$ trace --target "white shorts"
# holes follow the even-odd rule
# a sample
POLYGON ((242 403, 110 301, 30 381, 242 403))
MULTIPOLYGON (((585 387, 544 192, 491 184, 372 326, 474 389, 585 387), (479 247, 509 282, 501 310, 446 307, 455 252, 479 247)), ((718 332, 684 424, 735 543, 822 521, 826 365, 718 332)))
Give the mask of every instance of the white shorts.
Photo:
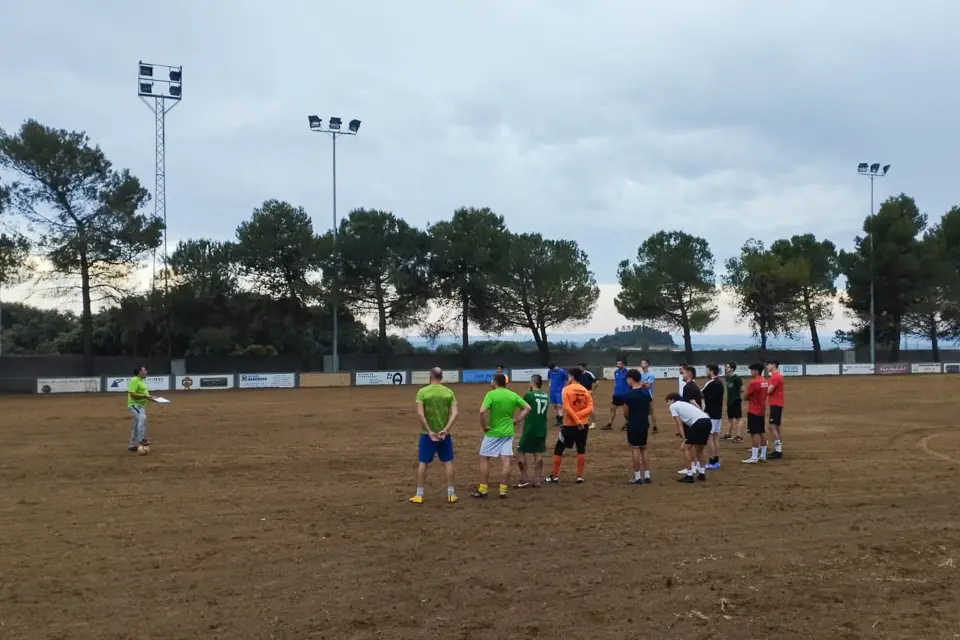
POLYGON ((722 419, 711 419, 711 434, 720 433, 722 432, 722 419))
POLYGON ((485 436, 482 441, 479 454, 482 457, 495 458, 493 457, 513 456, 513 444, 514 436, 502 437, 493 437, 485 436))

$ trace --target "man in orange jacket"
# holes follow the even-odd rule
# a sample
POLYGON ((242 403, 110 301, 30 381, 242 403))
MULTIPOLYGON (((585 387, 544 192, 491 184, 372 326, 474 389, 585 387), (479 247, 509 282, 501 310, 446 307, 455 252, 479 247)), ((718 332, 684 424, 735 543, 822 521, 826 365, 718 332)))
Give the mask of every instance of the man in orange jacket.
POLYGON ((544 480, 549 483, 559 483, 559 476, 564 450, 576 446, 577 452, 577 483, 584 483, 585 452, 590 418, 594 411, 593 396, 581 383, 582 370, 578 367, 574 367, 568 370, 568 381, 561 394, 563 411, 563 424, 560 435, 555 448, 554 454, 552 475, 544 480))

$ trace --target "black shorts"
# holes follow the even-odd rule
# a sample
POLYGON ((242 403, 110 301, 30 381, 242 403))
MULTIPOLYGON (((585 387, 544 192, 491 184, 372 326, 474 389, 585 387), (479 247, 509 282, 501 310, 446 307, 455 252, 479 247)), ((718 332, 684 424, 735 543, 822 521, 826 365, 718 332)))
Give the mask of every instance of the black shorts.
POLYGON ((630 447, 637 448, 642 448, 647 446, 648 439, 649 425, 639 426, 634 426, 627 424, 627 441, 630 447))
POLYGON ((747 414, 747 430, 750 435, 760 435, 765 433, 764 415, 747 414))
POLYGON ((585 453, 586 446, 589 429, 585 426, 581 429, 577 427, 563 426, 561 429, 555 449, 554 455, 562 455, 563 451, 569 448, 576 447, 578 454, 585 453))
POLYGON ((727 419, 742 419, 743 415, 742 409, 742 405, 739 401, 735 403, 729 403, 727 406, 727 419))
POLYGON ((770 406, 769 419, 769 424, 779 427, 782 423, 782 419, 783 407, 777 406, 770 406))
POLYGON ((615 407, 619 407, 624 405, 624 402, 622 398, 615 396, 613 396, 612 401, 612 405, 615 407))
POLYGON ((709 439, 712 428, 712 424, 710 418, 704 418, 696 421, 690 426, 685 427, 684 431, 685 435, 685 444, 700 446, 706 445, 709 439))

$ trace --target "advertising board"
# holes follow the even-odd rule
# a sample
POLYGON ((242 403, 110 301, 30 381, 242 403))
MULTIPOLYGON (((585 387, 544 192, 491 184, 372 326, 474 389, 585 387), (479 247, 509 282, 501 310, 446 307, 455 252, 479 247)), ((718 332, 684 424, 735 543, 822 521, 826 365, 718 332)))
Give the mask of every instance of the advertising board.
POLYGON ((176 376, 175 389, 188 391, 191 390, 220 390, 233 388, 234 384, 234 374, 213 374, 211 375, 194 375, 176 376))
POLYGON ((791 364, 784 364, 780 365, 780 375, 787 376, 803 376, 803 365, 791 364))
POLYGON ((658 379, 678 378, 680 375, 680 370, 679 366, 652 366, 648 369, 658 379))
POLYGON ((865 363, 844 363, 841 368, 842 374, 845 375, 871 375, 875 373, 875 368, 873 364, 865 363))
POLYGON ((948 363, 944 365, 944 373, 948 373, 955 374, 960 373, 960 363, 948 363))
POLYGON ((516 383, 528 383, 533 375, 539 375, 546 381, 548 372, 548 368, 542 368, 520 369, 514 369, 510 370, 510 381, 516 383))
POLYGON ((601 379, 612 380, 614 376, 616 369, 615 367, 603 367, 601 374, 601 379))
MULTIPOLYGON (((171 376, 147 376, 145 379, 146 384, 149 391, 169 391, 171 387, 171 376)), ((127 392, 127 387, 133 376, 127 376, 125 377, 111 377, 106 379, 106 386, 105 390, 109 392, 127 392)))
POLYGON ((42 394, 73 393, 96 393, 101 391, 101 379, 98 377, 81 377, 77 378, 37 378, 37 393, 42 394))
POLYGON ((840 375, 840 364, 807 364, 805 367, 805 376, 811 376, 840 375))
POLYGON ((942 372, 942 367, 941 363, 913 363, 911 366, 911 373, 918 374, 938 374, 942 372))
POLYGON ((496 372, 495 369, 484 369, 480 370, 464 370, 461 374, 461 381, 464 383, 489 383, 496 372))
POLYGON ((407 383, 407 376, 405 371, 379 371, 377 372, 357 372, 355 375, 355 385, 360 386, 397 385, 402 385, 407 383))
POLYGON ((300 373, 299 388, 318 388, 341 387, 347 387, 351 386, 351 374, 348 371, 339 373, 300 373))
POLYGON ((875 373, 879 375, 909 374, 911 370, 909 363, 877 363, 875 367, 875 373))
POLYGON ((735 371, 736 375, 741 376, 739 377, 747 378, 751 376, 751 372, 749 368, 749 364, 738 364, 735 371))
MULTIPOLYGON (((411 383, 415 385, 424 385, 429 384, 429 371, 415 371, 411 373, 411 383)), ((460 382, 460 374, 459 370, 443 370, 442 382, 445 384, 454 384, 460 382)))
POLYGON ((243 389, 284 388, 295 389, 296 375, 293 373, 273 373, 267 374, 249 373, 249 374, 239 374, 238 388, 243 389))

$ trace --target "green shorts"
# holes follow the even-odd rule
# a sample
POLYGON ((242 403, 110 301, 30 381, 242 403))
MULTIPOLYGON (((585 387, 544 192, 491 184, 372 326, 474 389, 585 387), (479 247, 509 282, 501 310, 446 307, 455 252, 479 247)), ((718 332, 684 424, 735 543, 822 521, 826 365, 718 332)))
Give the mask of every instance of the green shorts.
POLYGON ((518 446, 518 452, 523 453, 531 454, 538 453, 542 453, 546 451, 546 438, 547 437, 525 433, 521 437, 518 446))

